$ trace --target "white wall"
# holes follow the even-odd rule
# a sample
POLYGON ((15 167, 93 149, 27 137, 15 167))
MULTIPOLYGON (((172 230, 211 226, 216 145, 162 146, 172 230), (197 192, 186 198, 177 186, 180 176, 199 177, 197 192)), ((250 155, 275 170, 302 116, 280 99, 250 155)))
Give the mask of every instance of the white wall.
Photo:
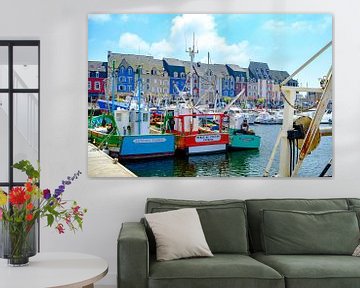
POLYGON ((41 246, 43 251, 76 251, 96 254, 103 257, 109 262, 110 268, 109 274, 102 283, 116 284, 116 241, 122 221, 136 221, 143 215, 145 199, 151 197, 185 198, 198 199, 284 197, 359 197, 360 134, 358 129, 360 100, 357 82, 358 69, 360 64, 360 39, 356 20, 360 18, 359 2, 353 0, 333 1, 311 0, 261 0, 244 1, 236 0, 194 0, 190 1, 164 0, 101 0, 60 0, 56 1, 42 0, 2 0, 0 12, 0 39, 41 39, 41 158, 43 187, 54 187, 67 175, 79 169, 84 172, 80 180, 72 185, 66 195, 70 198, 76 198, 81 204, 89 209, 85 222, 84 232, 74 235, 70 233, 60 236, 46 228, 42 229, 42 241, 41 246), (332 12, 335 17, 335 96, 335 177, 331 179, 298 179, 294 180, 274 179, 155 179, 91 179, 86 176, 87 154, 87 13, 108 12, 114 13, 149 12, 159 13, 174 12, 242 13, 247 12, 332 12))

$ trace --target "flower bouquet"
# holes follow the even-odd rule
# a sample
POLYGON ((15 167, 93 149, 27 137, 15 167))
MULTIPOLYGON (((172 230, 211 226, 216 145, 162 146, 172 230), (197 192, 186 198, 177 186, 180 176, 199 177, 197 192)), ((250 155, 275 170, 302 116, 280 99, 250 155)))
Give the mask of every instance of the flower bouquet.
POLYGON ((36 255, 36 237, 35 226, 39 218, 45 218, 49 227, 54 227, 60 235, 65 232, 66 227, 71 231, 82 229, 83 219, 86 209, 81 209, 79 205, 74 201, 69 202, 63 199, 63 193, 68 185, 69 185, 80 176, 81 172, 79 171, 70 176, 59 185, 53 192, 48 189, 41 190, 37 184, 40 178, 40 169, 35 169, 28 160, 23 160, 13 165, 13 167, 27 174, 28 179, 23 187, 12 187, 7 195, 0 187, 0 222, 1 226, 0 253, 0 257, 8 259, 8 263, 15 266, 28 264, 29 257, 36 255))

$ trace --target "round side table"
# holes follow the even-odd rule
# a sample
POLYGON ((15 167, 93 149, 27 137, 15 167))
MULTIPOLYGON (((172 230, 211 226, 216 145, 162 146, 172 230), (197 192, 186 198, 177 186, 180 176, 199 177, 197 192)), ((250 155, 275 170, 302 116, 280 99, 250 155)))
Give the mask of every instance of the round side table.
POLYGON ((9 267, 5 259, 0 259, 0 286, 8 288, 86 288, 94 288, 93 284, 105 276, 108 271, 108 265, 106 261, 99 257, 85 254, 64 252, 65 253, 58 252, 56 253, 39 253, 35 256, 30 258, 29 265, 20 267, 9 267))

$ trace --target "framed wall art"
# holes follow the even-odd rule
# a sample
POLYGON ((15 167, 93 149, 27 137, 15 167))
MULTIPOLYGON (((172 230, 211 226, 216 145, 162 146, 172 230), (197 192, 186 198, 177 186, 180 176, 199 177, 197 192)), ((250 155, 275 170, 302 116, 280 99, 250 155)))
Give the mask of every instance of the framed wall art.
POLYGON ((293 176, 304 177, 332 176, 333 143, 332 139, 333 115, 332 31, 333 17, 329 14, 89 14, 88 19, 88 103, 89 177, 117 176, 160 177, 255 177, 270 176, 289 177, 293 176))

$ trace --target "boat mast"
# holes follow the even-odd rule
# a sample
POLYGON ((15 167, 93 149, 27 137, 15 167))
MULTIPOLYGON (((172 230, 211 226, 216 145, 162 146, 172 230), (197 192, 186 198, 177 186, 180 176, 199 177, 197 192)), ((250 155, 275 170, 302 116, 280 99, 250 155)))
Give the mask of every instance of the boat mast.
POLYGON ((195 54, 197 54, 200 52, 197 50, 195 50, 195 33, 193 33, 193 46, 188 48, 185 52, 189 53, 190 59, 191 59, 190 72, 190 93, 192 99, 193 97, 193 64, 195 56, 195 54))
POLYGON ((115 60, 113 60, 112 65, 112 107, 111 111, 113 115, 114 113, 115 105, 114 101, 115 95, 115 60))
POLYGON ((141 101, 142 81, 141 77, 142 71, 142 67, 140 64, 137 69, 138 76, 137 83, 138 102, 138 130, 139 136, 141 133, 141 122, 142 118, 141 111, 141 101))

